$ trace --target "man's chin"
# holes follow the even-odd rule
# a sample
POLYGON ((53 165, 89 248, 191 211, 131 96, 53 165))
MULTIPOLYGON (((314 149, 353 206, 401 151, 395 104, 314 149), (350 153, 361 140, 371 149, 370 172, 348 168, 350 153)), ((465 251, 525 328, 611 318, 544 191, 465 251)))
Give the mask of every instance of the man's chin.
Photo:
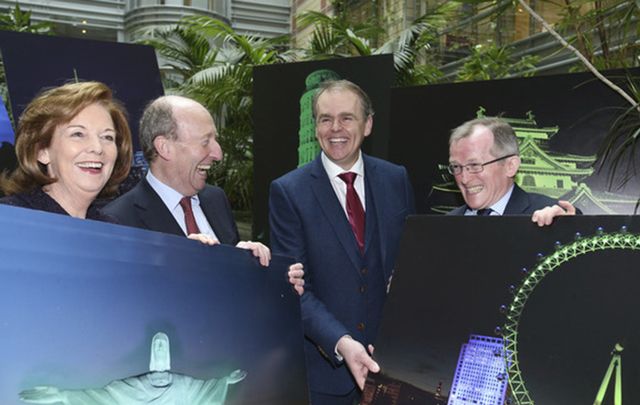
POLYGON ((206 186, 206 180, 198 180, 191 183, 192 188, 196 191, 195 192, 194 194, 196 194, 203 190, 206 186))
POLYGON ((472 201, 465 201, 466 204, 470 209, 475 210, 481 209, 486 207, 481 203, 479 203, 475 201, 471 200, 472 201))

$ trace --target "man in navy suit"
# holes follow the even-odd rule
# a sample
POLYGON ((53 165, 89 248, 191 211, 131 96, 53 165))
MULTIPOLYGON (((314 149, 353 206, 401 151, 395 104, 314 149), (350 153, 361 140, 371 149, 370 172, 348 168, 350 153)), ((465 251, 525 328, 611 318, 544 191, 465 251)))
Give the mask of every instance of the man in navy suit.
POLYGON ((120 224, 161 232, 186 236, 210 244, 223 243, 251 250, 264 266, 270 261, 270 250, 259 242, 240 242, 238 232, 229 203, 222 189, 205 183, 212 163, 222 160, 222 150, 216 139, 217 130, 210 114, 200 103, 184 97, 174 96, 163 96, 151 102, 144 112, 140 124, 140 144, 150 167, 145 179, 141 180, 132 190, 116 199, 103 209, 105 213, 117 219, 120 224))
POLYGON ((520 165, 519 148, 515 132, 508 123, 498 118, 488 117, 471 120, 453 130, 449 142, 449 171, 454 177, 466 204, 451 211, 448 215, 532 215, 532 221, 541 226, 551 224, 555 216, 575 215, 576 211, 572 204, 566 201, 557 201, 546 196, 533 193, 527 193, 515 184, 514 179, 520 165))
POLYGON ((414 197, 405 168, 360 153, 362 141, 372 132, 373 112, 369 98, 360 87, 348 81, 323 82, 314 98, 313 111, 316 122, 316 137, 323 151, 314 161, 283 176, 273 182, 270 191, 270 211, 271 245, 274 253, 292 256, 304 265, 306 284, 301 300, 308 377, 312 405, 352 404, 358 400, 368 372, 376 372, 380 369, 367 352, 376 337, 405 219, 414 212, 414 197))

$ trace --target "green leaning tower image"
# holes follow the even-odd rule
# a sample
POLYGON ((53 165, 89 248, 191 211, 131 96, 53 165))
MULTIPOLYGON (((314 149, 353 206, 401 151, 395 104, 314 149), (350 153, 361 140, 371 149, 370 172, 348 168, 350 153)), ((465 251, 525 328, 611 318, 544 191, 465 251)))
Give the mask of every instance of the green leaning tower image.
POLYGON ((326 80, 339 80, 340 76, 336 72, 326 69, 317 70, 308 75, 305 81, 306 89, 300 100, 300 121, 299 136, 298 159, 298 168, 312 161, 320 151, 320 148, 315 137, 315 123, 312 112, 312 107, 313 97, 320 83, 326 80))

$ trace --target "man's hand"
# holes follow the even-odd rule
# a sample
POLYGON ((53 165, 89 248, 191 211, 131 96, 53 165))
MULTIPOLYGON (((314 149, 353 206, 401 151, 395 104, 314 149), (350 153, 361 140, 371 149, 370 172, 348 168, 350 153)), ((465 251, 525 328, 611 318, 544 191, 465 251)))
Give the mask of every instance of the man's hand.
POLYGON ((561 200, 555 205, 546 207, 542 209, 535 211, 532 216, 531 220, 536 223, 541 227, 546 225, 550 225, 555 217, 560 216, 571 216, 576 214, 576 210, 574 206, 568 201, 561 200))
MULTIPOLYGON (((354 378, 361 391, 363 389, 368 373, 372 372, 376 373, 380 371, 380 367, 369 355, 362 344, 348 336, 345 335, 339 339, 336 347, 338 353, 343 357, 346 364, 354 378)), ((370 345, 368 350, 372 353, 374 348, 370 345)))
POLYGON ((187 235, 188 239, 196 240, 206 245, 215 245, 220 243, 217 239, 211 236, 206 234, 199 233, 197 234, 191 234, 187 235))
POLYGON ((259 242, 245 241, 240 241, 235 247, 243 249, 251 250, 254 256, 258 258, 262 266, 268 266, 271 259, 271 254, 269 248, 263 244, 259 242))
POLYGON ((304 286, 305 282, 303 278, 304 274, 303 265, 300 263, 295 263, 289 267, 288 276, 289 282, 294 288, 300 297, 304 292, 304 286))

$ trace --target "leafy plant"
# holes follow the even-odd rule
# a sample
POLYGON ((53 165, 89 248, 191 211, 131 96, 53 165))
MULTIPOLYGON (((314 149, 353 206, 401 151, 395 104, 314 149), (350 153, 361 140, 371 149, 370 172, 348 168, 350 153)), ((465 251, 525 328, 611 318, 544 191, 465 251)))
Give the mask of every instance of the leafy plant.
POLYGON ((0 30, 4 30, 49 35, 53 35, 53 24, 46 22, 32 23, 31 18, 32 11, 23 11, 20 7, 19 3, 16 3, 13 9, 9 9, 8 13, 0 15, 0 30))
POLYGON ((367 56, 373 53, 370 43, 372 39, 384 31, 381 27, 369 22, 357 23, 350 21, 347 13, 338 13, 335 17, 320 12, 308 11, 298 17, 298 23, 302 29, 313 25, 314 28, 308 48, 304 50, 307 58, 312 59, 322 59, 352 56, 367 56))
POLYGON ((373 53, 378 54, 393 53, 394 59, 394 66, 397 73, 397 84, 402 86, 428 84, 439 81, 443 75, 437 67, 440 61, 439 57, 438 42, 443 30, 453 16, 459 12, 459 4, 455 2, 445 2, 413 21, 411 25, 396 37, 389 40, 373 53))
POLYGON ((235 210, 252 210, 252 196, 253 158, 252 150, 253 132, 251 113, 252 103, 253 66, 296 60, 296 52, 287 51, 285 45, 289 39, 285 37, 266 39, 239 34, 224 22, 208 17, 190 17, 182 20, 177 27, 151 32, 143 42, 154 46, 163 59, 164 80, 170 92, 187 96, 200 101, 211 112, 219 132, 218 140, 224 152, 224 159, 210 170, 209 182, 222 186, 235 210))
POLYGON ((476 46, 458 73, 458 81, 488 80, 502 78, 517 74, 522 74, 526 77, 533 75, 533 69, 540 58, 532 55, 526 55, 518 60, 512 57, 512 52, 510 47, 499 47, 494 44, 486 46, 476 46))

